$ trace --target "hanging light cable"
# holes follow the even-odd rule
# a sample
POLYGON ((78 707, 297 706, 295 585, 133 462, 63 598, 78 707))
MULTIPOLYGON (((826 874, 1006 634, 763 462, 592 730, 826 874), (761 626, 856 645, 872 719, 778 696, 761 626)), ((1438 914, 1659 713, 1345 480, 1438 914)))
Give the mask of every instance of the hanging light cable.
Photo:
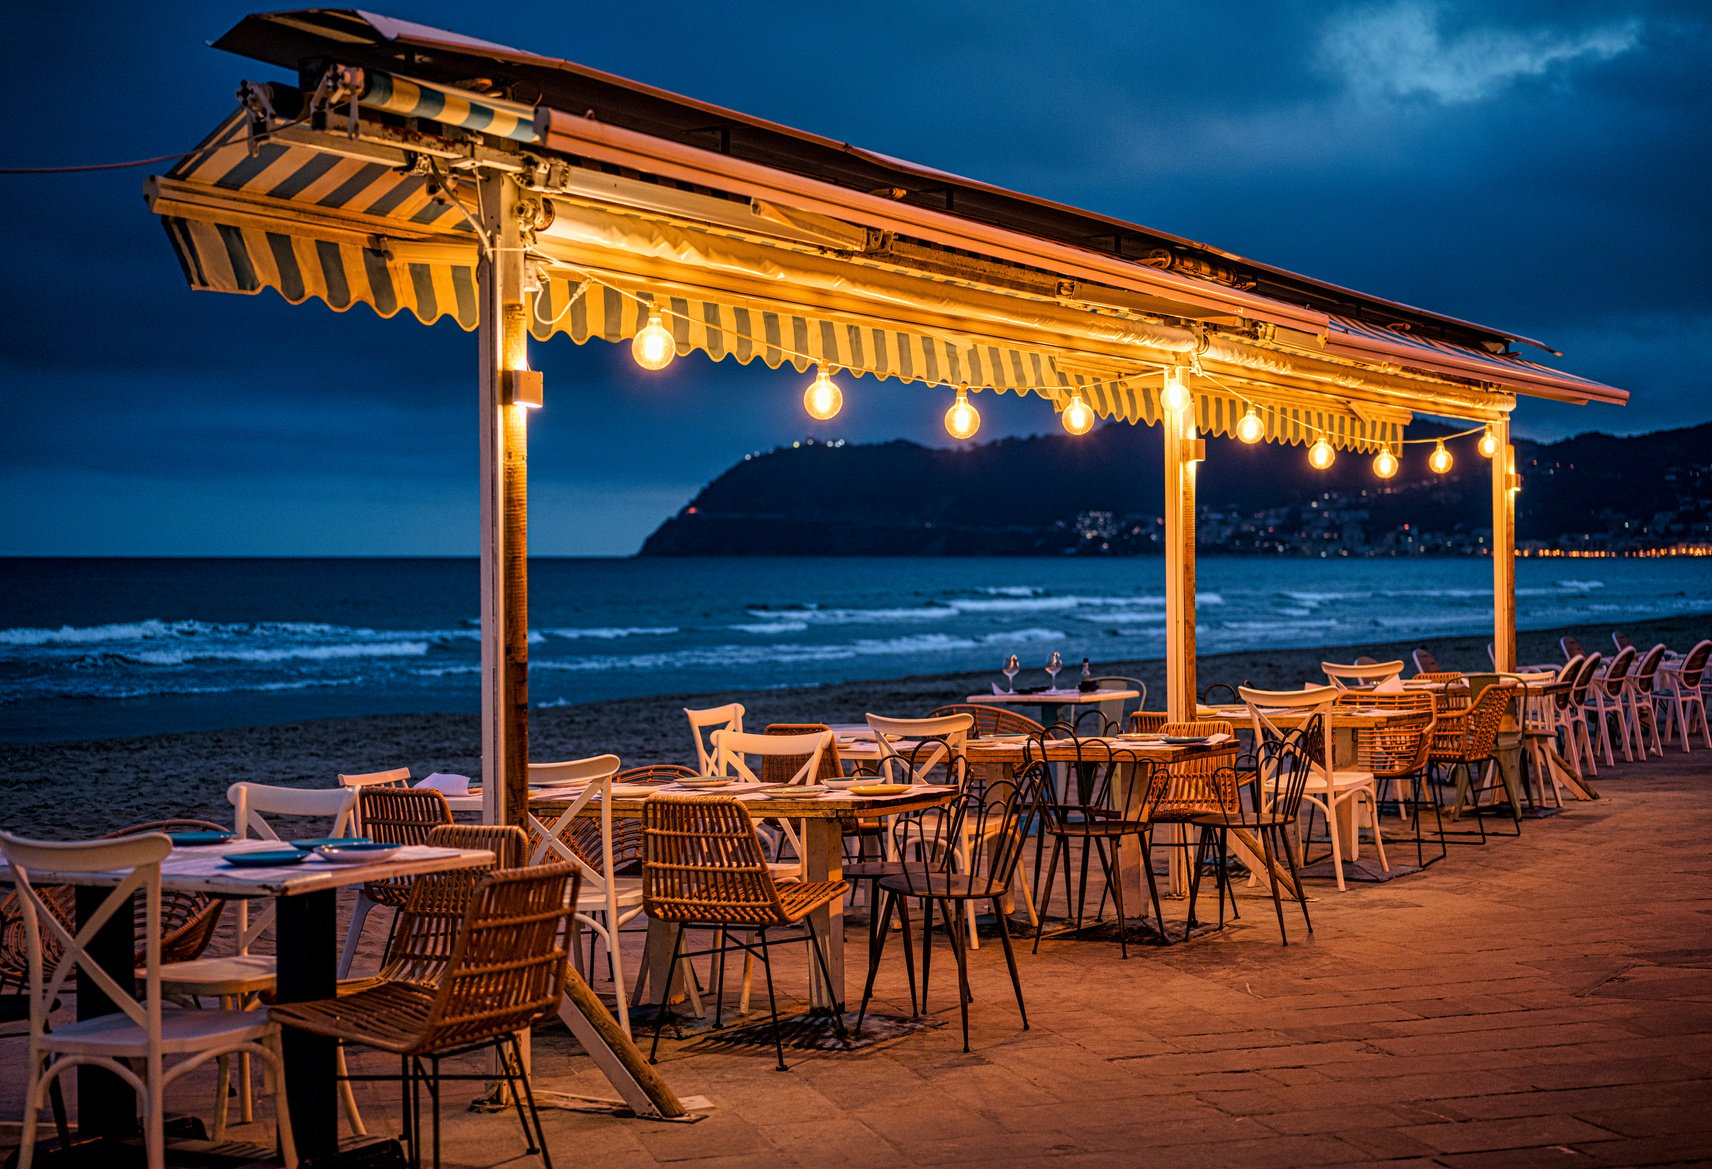
POLYGON ((955 402, 947 411, 944 417, 944 424, 947 431, 952 437, 962 440, 970 438, 979 430, 980 418, 978 411, 967 401, 967 385, 959 387, 955 402))
POLYGON ((665 368, 675 357, 675 342, 670 331, 663 324, 658 309, 651 309, 647 323, 634 337, 632 347, 633 358, 642 368, 656 371, 665 368))
POLYGON ((831 379, 827 366, 823 363, 818 368, 816 377, 804 391, 803 400, 805 411, 813 418, 820 421, 830 420, 840 412, 843 401, 842 391, 831 379))

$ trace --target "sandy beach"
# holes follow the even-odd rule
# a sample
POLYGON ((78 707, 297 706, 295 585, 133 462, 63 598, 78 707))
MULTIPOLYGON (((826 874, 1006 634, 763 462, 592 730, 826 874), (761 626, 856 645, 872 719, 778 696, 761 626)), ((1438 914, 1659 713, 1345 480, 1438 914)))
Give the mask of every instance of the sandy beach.
MULTIPOLYGON (((407 766, 418 776, 439 770, 480 776, 479 731, 475 713, 359 717, 201 732, 73 742, 0 745, 7 830, 53 838, 90 835, 165 816, 197 816, 224 822, 230 815, 224 791, 237 780, 301 786, 328 786, 337 774, 407 766)), ((532 713, 531 756, 542 761, 615 751, 626 764, 692 760, 682 709, 742 701, 753 728, 772 722, 859 722, 866 712, 913 716, 990 687, 996 672, 930 675, 799 688, 660 695, 538 710, 532 713)), ((1413 641, 1310 649, 1254 650, 1200 658, 1200 687, 1221 681, 1284 688, 1319 676, 1321 660, 1348 661, 1359 655, 1405 658, 1418 643, 1413 641)), ((1665 643, 1680 650, 1712 632, 1712 613, 1624 625, 1637 646, 1665 643)), ((1609 629, 1580 628, 1521 633, 1518 648, 1521 663, 1561 662, 1558 637, 1571 632, 1589 648, 1610 654, 1609 629)), ((1438 638, 1429 643, 1444 668, 1485 669, 1487 661, 1484 637, 1438 638)), ((1096 672, 1139 677, 1155 696, 1163 691, 1163 662, 1096 662, 1096 672)), ((1045 677, 1024 674, 1018 684, 1039 684, 1045 677)))

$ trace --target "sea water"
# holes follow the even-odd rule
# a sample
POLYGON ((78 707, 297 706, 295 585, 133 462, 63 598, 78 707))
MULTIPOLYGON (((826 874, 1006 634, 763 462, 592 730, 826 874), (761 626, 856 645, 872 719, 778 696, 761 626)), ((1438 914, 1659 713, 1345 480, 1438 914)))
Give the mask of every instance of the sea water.
MULTIPOLYGON (((78 739, 274 723, 363 714, 476 710, 479 704, 479 583, 475 561, 449 559, 18 559, 0 561, 0 741, 78 739)), ((1084 656, 1096 663, 1162 656, 1165 626, 1163 563, 1157 559, 742 559, 542 559, 530 567, 531 699, 540 708, 608 698, 730 689, 757 689, 998 667, 1013 652, 1029 672, 1018 684, 1045 682, 1039 667, 1058 649, 1073 673, 1084 656)), ((1488 632, 1491 626, 1491 568, 1482 560, 1312 560, 1204 557, 1199 563, 1199 648, 1205 653, 1299 646, 1370 644, 1488 632)), ((1712 610, 1712 559, 1522 561, 1517 564, 1517 621, 1522 628, 1576 626, 1598 631, 1656 617, 1712 610)))

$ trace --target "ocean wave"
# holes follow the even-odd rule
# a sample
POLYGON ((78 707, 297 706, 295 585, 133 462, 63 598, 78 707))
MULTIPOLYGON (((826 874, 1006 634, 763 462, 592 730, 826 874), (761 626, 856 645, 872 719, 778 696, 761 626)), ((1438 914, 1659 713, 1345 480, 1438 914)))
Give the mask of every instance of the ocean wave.
POLYGON ((663 670, 704 667, 729 668, 753 665, 779 665, 839 661, 876 656, 927 656, 980 648, 982 643, 969 638, 940 634, 926 634, 861 640, 827 645, 792 643, 765 645, 726 644, 655 653, 595 656, 537 661, 531 667, 544 670, 580 672, 603 670, 663 670))
POLYGON ((210 646, 128 652, 110 656, 138 664, 156 666, 176 666, 202 661, 226 661, 262 664, 295 661, 337 661, 370 658, 418 657, 427 655, 431 647, 427 641, 381 641, 368 643, 251 649, 232 649, 210 646))
POLYGON ((1604 588, 1605 582, 1598 580, 1560 579, 1554 583, 1561 589, 1573 591, 1587 592, 1604 588))
POLYGON ((774 609, 752 608, 748 610, 750 615, 763 621, 791 622, 821 624, 868 624, 900 621, 942 620, 954 614, 955 610, 946 604, 920 607, 864 609, 850 608, 789 607, 774 609))
POLYGON ((221 623, 192 620, 146 619, 141 621, 83 626, 63 626, 57 629, 30 627, 19 627, 0 630, 0 645, 28 647, 97 645, 105 643, 251 634, 263 636, 320 637, 346 632, 373 633, 367 630, 347 630, 343 627, 322 623, 292 622, 221 623))
POLYGON ((640 627, 619 626, 615 627, 585 627, 551 628, 531 632, 532 641, 539 634, 543 640, 548 637, 566 640, 592 639, 597 640, 614 640, 636 636, 668 636, 681 632, 677 626, 662 626, 640 627))
POLYGON ((1019 641, 1024 642, 1068 642, 1072 640, 1065 631, 1042 627, 1033 627, 1021 629, 1001 631, 987 634, 982 639, 985 644, 996 645, 1019 641))
POLYGON ((1031 597, 1043 595, 1047 590, 1037 586, 1016 586, 987 586, 976 590, 982 594, 991 596, 1014 597, 1031 597))
POLYGON ((768 636, 790 632, 805 632, 809 627, 808 622, 793 620, 781 620, 773 622, 741 623, 728 626, 733 631, 768 636))

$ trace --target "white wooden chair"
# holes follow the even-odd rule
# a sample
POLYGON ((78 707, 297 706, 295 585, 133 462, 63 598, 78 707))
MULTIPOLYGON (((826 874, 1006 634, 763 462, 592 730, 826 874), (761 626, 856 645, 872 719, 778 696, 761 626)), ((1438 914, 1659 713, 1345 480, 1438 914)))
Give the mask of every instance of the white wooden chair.
POLYGON ((173 847, 165 834, 145 834, 108 840, 59 843, 32 841, 0 833, 0 845, 23 901, 30 977, 31 1033, 19 1167, 29 1169, 34 1156, 40 1107, 48 1085, 69 1068, 87 1064, 105 1068, 135 1089, 141 1109, 148 1169, 165 1169, 164 1096, 169 1085, 209 1061, 236 1053, 260 1056, 272 1067, 280 1145, 288 1169, 297 1164, 286 1099, 279 1027, 259 1012, 165 1007, 161 977, 161 863, 173 847), (144 992, 139 999, 131 979, 114 979, 85 949, 100 927, 117 914, 129 916, 140 893, 144 942, 144 992), (78 923, 75 935, 43 902, 31 877, 110 872, 124 874, 91 917, 78 923), (114 1012, 49 1028, 49 1016, 57 997, 70 991, 72 977, 80 970, 114 1003, 114 1012), (56 939, 60 952, 50 966, 44 959, 44 932, 56 939))
POLYGON ((407 786, 412 778, 409 768, 402 767, 369 773, 339 773, 338 777, 341 787, 359 788, 374 786, 407 786))
MULTIPOLYGON (((277 962, 272 954, 252 954, 251 949, 273 923, 272 905, 252 915, 248 899, 236 899, 237 953, 223 956, 204 956, 188 961, 163 964, 159 975, 164 994, 181 998, 214 997, 224 1009, 252 1008, 276 986, 277 962)), ((230 786, 227 796, 234 810, 234 830, 239 838, 281 839, 266 817, 310 817, 328 821, 327 835, 346 835, 353 826, 359 787, 308 789, 240 782, 230 786)), ((241 1119, 248 1124, 254 1117, 248 1054, 240 1059, 239 1096, 241 1119)), ((213 1139, 223 1139, 227 1117, 227 1070, 223 1062, 219 1080, 213 1139)), ((341 1079, 341 1096, 350 1125, 357 1136, 366 1134, 350 1083, 341 1079)), ((342 1048, 339 1071, 344 1071, 342 1048)))
POLYGON ((1319 760, 1314 760, 1302 796, 1326 815, 1337 887, 1345 891, 1344 859, 1338 816, 1348 807, 1350 814, 1350 861, 1359 859, 1360 812, 1366 807, 1380 866, 1388 871, 1381 829, 1375 777, 1371 772, 1338 769, 1333 761, 1332 710, 1338 687, 1318 686, 1296 691, 1269 691, 1239 686, 1239 696, 1247 703, 1254 728, 1256 746, 1284 738, 1288 732, 1271 721, 1268 711, 1287 710, 1309 716, 1321 714, 1323 731, 1319 760))
POLYGON ((712 735, 721 730, 742 732, 745 709, 741 703, 732 703, 720 707, 701 709, 683 708, 688 719, 696 752, 696 766, 701 775, 715 774, 713 769, 714 749, 712 735))
MULTIPOLYGON (((611 791, 612 779, 622 766, 617 755, 605 754, 584 759, 527 765, 531 783, 546 780, 572 787, 578 783, 583 784, 550 824, 532 814, 528 817, 532 847, 529 864, 570 862, 581 872, 577 903, 573 908, 572 929, 586 924, 605 944, 615 997, 615 1016, 627 1036, 631 1034, 619 938, 620 927, 644 913, 641 878, 617 876, 611 791), (577 833, 578 817, 592 805, 598 808, 598 848, 589 849, 588 834, 577 833)), ((579 948, 573 940, 570 953, 576 961, 579 948)))
POLYGON ((1386 662, 1342 664, 1322 661, 1322 668, 1332 685, 1340 689, 1345 689, 1382 683, 1392 678, 1400 677, 1405 665, 1401 659, 1386 662))
MULTIPOLYGON (((715 730, 711 736, 713 750, 704 774, 730 777, 739 782, 762 783, 766 758, 781 758, 800 762, 784 782, 795 785, 815 782, 821 771, 822 756, 835 744, 831 730, 797 735, 775 735, 748 733, 733 729, 715 730)), ((782 842, 774 838, 774 858, 768 863, 775 880, 798 880, 802 874, 802 827, 780 819, 780 833, 797 857, 794 861, 781 861, 782 842)))

